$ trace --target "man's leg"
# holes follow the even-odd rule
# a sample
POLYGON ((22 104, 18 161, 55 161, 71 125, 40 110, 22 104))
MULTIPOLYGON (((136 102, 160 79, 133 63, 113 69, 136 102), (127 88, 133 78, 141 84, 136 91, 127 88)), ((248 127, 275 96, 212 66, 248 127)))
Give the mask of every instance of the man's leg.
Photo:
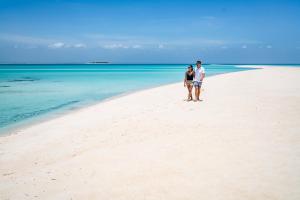
POLYGON ((197 85, 195 88, 195 97, 196 99, 194 100, 198 100, 199 96, 199 87, 197 85))
POLYGON ((200 96, 201 90, 202 82, 199 83, 198 92, 198 99, 200 102, 200 96))
POLYGON ((198 95, 197 100, 200 100, 201 87, 201 85, 198 89, 198 95))
POLYGON ((197 87, 195 85, 195 99, 197 96, 197 87))

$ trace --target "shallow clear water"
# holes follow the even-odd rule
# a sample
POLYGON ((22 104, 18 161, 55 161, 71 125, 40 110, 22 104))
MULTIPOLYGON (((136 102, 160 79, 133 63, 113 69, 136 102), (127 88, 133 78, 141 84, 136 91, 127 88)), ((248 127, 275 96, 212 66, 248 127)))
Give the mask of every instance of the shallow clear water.
MULTIPOLYGON (((141 89, 176 82, 183 80, 184 73, 187 65, 115 65, 109 64, 103 65, 84 65, 0 65, 0 131, 8 127, 12 127, 16 125, 38 119, 43 116, 80 107, 86 105, 123 93, 141 89)), ((237 71, 247 70, 247 68, 238 68, 232 65, 204 65, 207 76, 237 71)))

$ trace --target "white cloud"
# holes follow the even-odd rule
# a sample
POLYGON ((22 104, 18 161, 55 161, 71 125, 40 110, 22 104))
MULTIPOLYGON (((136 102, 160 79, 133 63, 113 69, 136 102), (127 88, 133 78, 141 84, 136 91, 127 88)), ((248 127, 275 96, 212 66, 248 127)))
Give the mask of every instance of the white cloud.
POLYGON ((141 49, 142 47, 142 46, 137 44, 133 45, 129 45, 118 43, 112 43, 114 44, 110 44, 102 45, 102 48, 109 49, 127 49, 131 48, 132 49, 141 49))
MULTIPOLYGON (((167 48, 162 44, 167 43, 169 48, 181 48, 188 47, 190 48, 195 47, 218 48, 227 49, 225 48, 232 45, 241 46, 242 48, 246 48, 250 45, 256 44, 263 45, 262 42, 254 40, 247 39, 233 40, 229 40, 221 38, 213 38, 191 37, 182 36, 184 37, 167 38, 163 38, 165 37, 160 38, 137 35, 112 35, 110 34, 108 35, 96 33, 92 34, 85 34, 84 36, 86 40, 85 42, 89 43, 92 47, 94 43, 103 48, 110 49, 135 48, 142 46, 143 49, 148 49, 159 48, 157 49, 167 48), (137 43, 140 46, 136 46, 137 43)), ((209 20, 213 20, 216 18, 212 16, 202 16, 202 18, 209 20)))
POLYGON ((272 45, 267 45, 266 47, 267 49, 271 49, 272 47, 272 45))
POLYGON ((11 34, 1 34, 0 32, 0 40, 2 40, 14 43, 14 48, 25 48, 29 49, 41 47, 46 47, 54 49, 63 48, 84 48, 87 46, 83 43, 78 43, 72 44, 70 41, 67 45, 65 42, 57 42, 60 40, 56 39, 27 36, 11 34))
MULTIPOLYGON (((170 38, 158 38, 135 35, 114 35, 92 34, 87 34, 82 36, 81 40, 77 40, 76 38, 66 38, 68 39, 60 38, 45 38, 25 36, 20 35, 4 34, 0 34, 0 40, 5 40, 13 43, 11 45, 18 45, 18 47, 29 46, 42 47, 46 47, 54 49, 65 48, 76 48, 81 49, 89 47, 99 47, 107 49, 151 49, 155 48, 162 49, 167 47, 163 44, 168 43, 168 48, 186 47, 190 48, 195 47, 203 47, 207 48, 214 47, 224 49, 228 48, 228 46, 233 45, 241 46, 241 48, 245 49, 249 46, 246 45, 258 44, 262 46, 262 48, 269 48, 265 45, 258 41, 248 40, 227 40, 220 38, 212 38, 190 37, 176 37, 172 39, 170 38)), ((202 18, 213 19, 215 17, 210 16, 205 16, 202 18)))
POLYGON ((158 47, 159 49, 163 49, 164 47, 164 45, 163 44, 159 44, 158 47))
MULTIPOLYGON (((176 38, 168 41, 168 39, 163 39, 163 40, 158 38, 148 37, 136 35, 114 35, 94 34, 87 34, 83 36, 88 39, 91 42, 100 44, 102 46, 106 46, 110 48, 122 48, 119 44, 133 48, 135 44, 138 44, 144 47, 152 47, 156 45, 157 44, 161 44, 162 46, 160 47, 164 48, 162 44, 165 42, 172 46, 203 45, 207 46, 216 45, 225 45, 229 43, 232 43, 234 41, 229 41, 221 39, 207 38, 198 38, 200 37, 188 38, 184 37, 180 38, 176 38), (104 44, 110 44, 108 45, 102 45, 104 44)), ((208 17, 209 19, 213 19, 213 17, 208 17)), ((249 42, 247 41, 243 41, 243 42, 247 43, 249 42)), ((254 42, 253 41, 249 41, 250 44, 250 42, 254 42)))
POLYGON ((86 45, 82 43, 78 43, 73 45, 74 44, 66 44, 62 42, 57 42, 53 43, 49 45, 48 46, 48 47, 53 49, 66 48, 84 48, 88 47, 86 45))
POLYGON ((51 39, 42 38, 38 37, 25 36, 21 35, 7 34, 0 34, 0 39, 3 40, 7 41, 21 44, 38 45, 49 45, 47 44, 55 42, 55 40, 51 39))
POLYGON ((74 44, 73 47, 76 48, 86 48, 87 46, 86 45, 82 43, 77 43, 79 44, 74 44))
POLYGON ((139 49, 143 47, 140 45, 133 45, 132 48, 137 49, 139 49))
POLYGON ((65 43, 59 42, 54 43, 47 46, 50 48, 53 48, 54 49, 68 47, 65 43))
POLYGON ((126 45, 120 44, 109 44, 101 46, 106 49, 126 49, 130 48, 126 45))

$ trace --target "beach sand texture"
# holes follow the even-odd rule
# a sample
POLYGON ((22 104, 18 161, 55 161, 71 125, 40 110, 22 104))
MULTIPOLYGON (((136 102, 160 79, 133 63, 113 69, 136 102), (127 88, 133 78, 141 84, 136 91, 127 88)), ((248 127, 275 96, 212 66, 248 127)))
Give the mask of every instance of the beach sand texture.
POLYGON ((300 200, 300 68, 267 67, 262 69, 225 74, 207 78, 203 85, 202 102, 185 102, 187 92, 182 83, 178 83, 141 91, 92 106, 19 130, 17 134, 0 137, 0 200, 53 199, 83 200, 81 199, 126 200, 167 200, 197 200, 201 199, 212 200, 300 200))

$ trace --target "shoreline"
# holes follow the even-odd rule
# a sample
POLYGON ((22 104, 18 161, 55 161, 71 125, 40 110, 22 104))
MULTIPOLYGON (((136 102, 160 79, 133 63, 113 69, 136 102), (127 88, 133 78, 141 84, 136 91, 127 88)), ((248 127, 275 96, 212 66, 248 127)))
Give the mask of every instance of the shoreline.
POLYGON ((17 134, 0 137, 0 196, 4 199, 101 199, 142 199, 146 197, 150 199, 210 199, 214 200, 225 199, 237 200, 244 199, 252 199, 263 200, 267 198, 296 200, 300 198, 299 146, 300 100, 300 68, 287 68, 267 68, 230 73, 209 77, 203 82, 202 102, 187 102, 183 100, 187 92, 181 83, 166 85, 137 92, 94 105, 22 130, 17 134), (280 77, 281 82, 274 87, 280 77))
POLYGON ((27 119, 24 121, 28 120, 31 122, 25 122, 27 124, 22 124, 23 122, 19 122, 21 124, 15 125, 13 125, 14 127, 7 128, 6 132, 4 127, 4 131, 0 131, 0 138, 12 135, 18 134, 19 131, 22 131, 22 129, 26 129, 46 122, 52 120, 63 117, 67 115, 74 114, 82 110, 113 100, 126 96, 134 94, 142 91, 146 91, 148 90, 171 85, 181 83, 179 82, 173 82, 175 83, 162 84, 164 85, 156 86, 151 86, 147 88, 137 89, 137 90, 125 92, 120 94, 105 98, 99 101, 94 102, 92 103, 88 103, 74 108, 70 108, 62 111, 60 110, 51 111, 55 113, 49 113, 43 114, 46 116, 38 116, 36 117, 40 119, 27 119))
POLYGON ((67 115, 73 114, 82 110, 88 108, 113 100, 126 96, 151 89, 157 88, 170 85, 177 84, 180 82, 176 82, 174 83, 164 84, 160 86, 156 86, 152 87, 139 89, 132 91, 125 92, 120 94, 105 98, 99 101, 94 102, 92 103, 88 103, 74 108, 70 108, 62 111, 60 110, 51 111, 55 113, 49 113, 43 114, 47 116, 38 116, 36 117, 40 119, 27 119, 24 121, 28 120, 31 122, 25 122, 27 124, 22 124, 23 122, 18 122, 21 124, 16 125, 12 125, 17 127, 10 127, 6 130, 6 126, 3 131, 0 131, 0 138, 12 135, 19 134, 17 133, 23 129, 26 129, 46 122, 52 120, 63 117, 67 115))
MULTIPOLYGON (((17 122, 17 124, 13 124, 3 128, 3 130, 0 130, 0 138, 5 137, 10 135, 14 135, 23 130, 37 125, 41 123, 44 123, 51 120, 62 117, 66 115, 72 114, 86 108, 92 107, 105 102, 119 98, 139 92, 144 91, 151 89, 162 87, 175 84, 182 83, 180 82, 172 82, 174 83, 169 83, 156 86, 152 86, 122 93, 120 94, 105 98, 99 101, 87 103, 82 104, 81 106, 77 106, 73 108, 68 108, 64 110, 56 110, 52 111, 49 113, 42 114, 41 116, 37 116, 32 119, 30 118, 23 121, 17 122)), ((256 68, 261 66, 250 66, 236 65, 236 67, 241 68, 253 68, 248 70, 259 69, 263 69, 261 68, 256 68)), ((233 72, 228 72, 207 76, 206 78, 225 74, 241 72, 242 71, 235 71, 233 72)))

